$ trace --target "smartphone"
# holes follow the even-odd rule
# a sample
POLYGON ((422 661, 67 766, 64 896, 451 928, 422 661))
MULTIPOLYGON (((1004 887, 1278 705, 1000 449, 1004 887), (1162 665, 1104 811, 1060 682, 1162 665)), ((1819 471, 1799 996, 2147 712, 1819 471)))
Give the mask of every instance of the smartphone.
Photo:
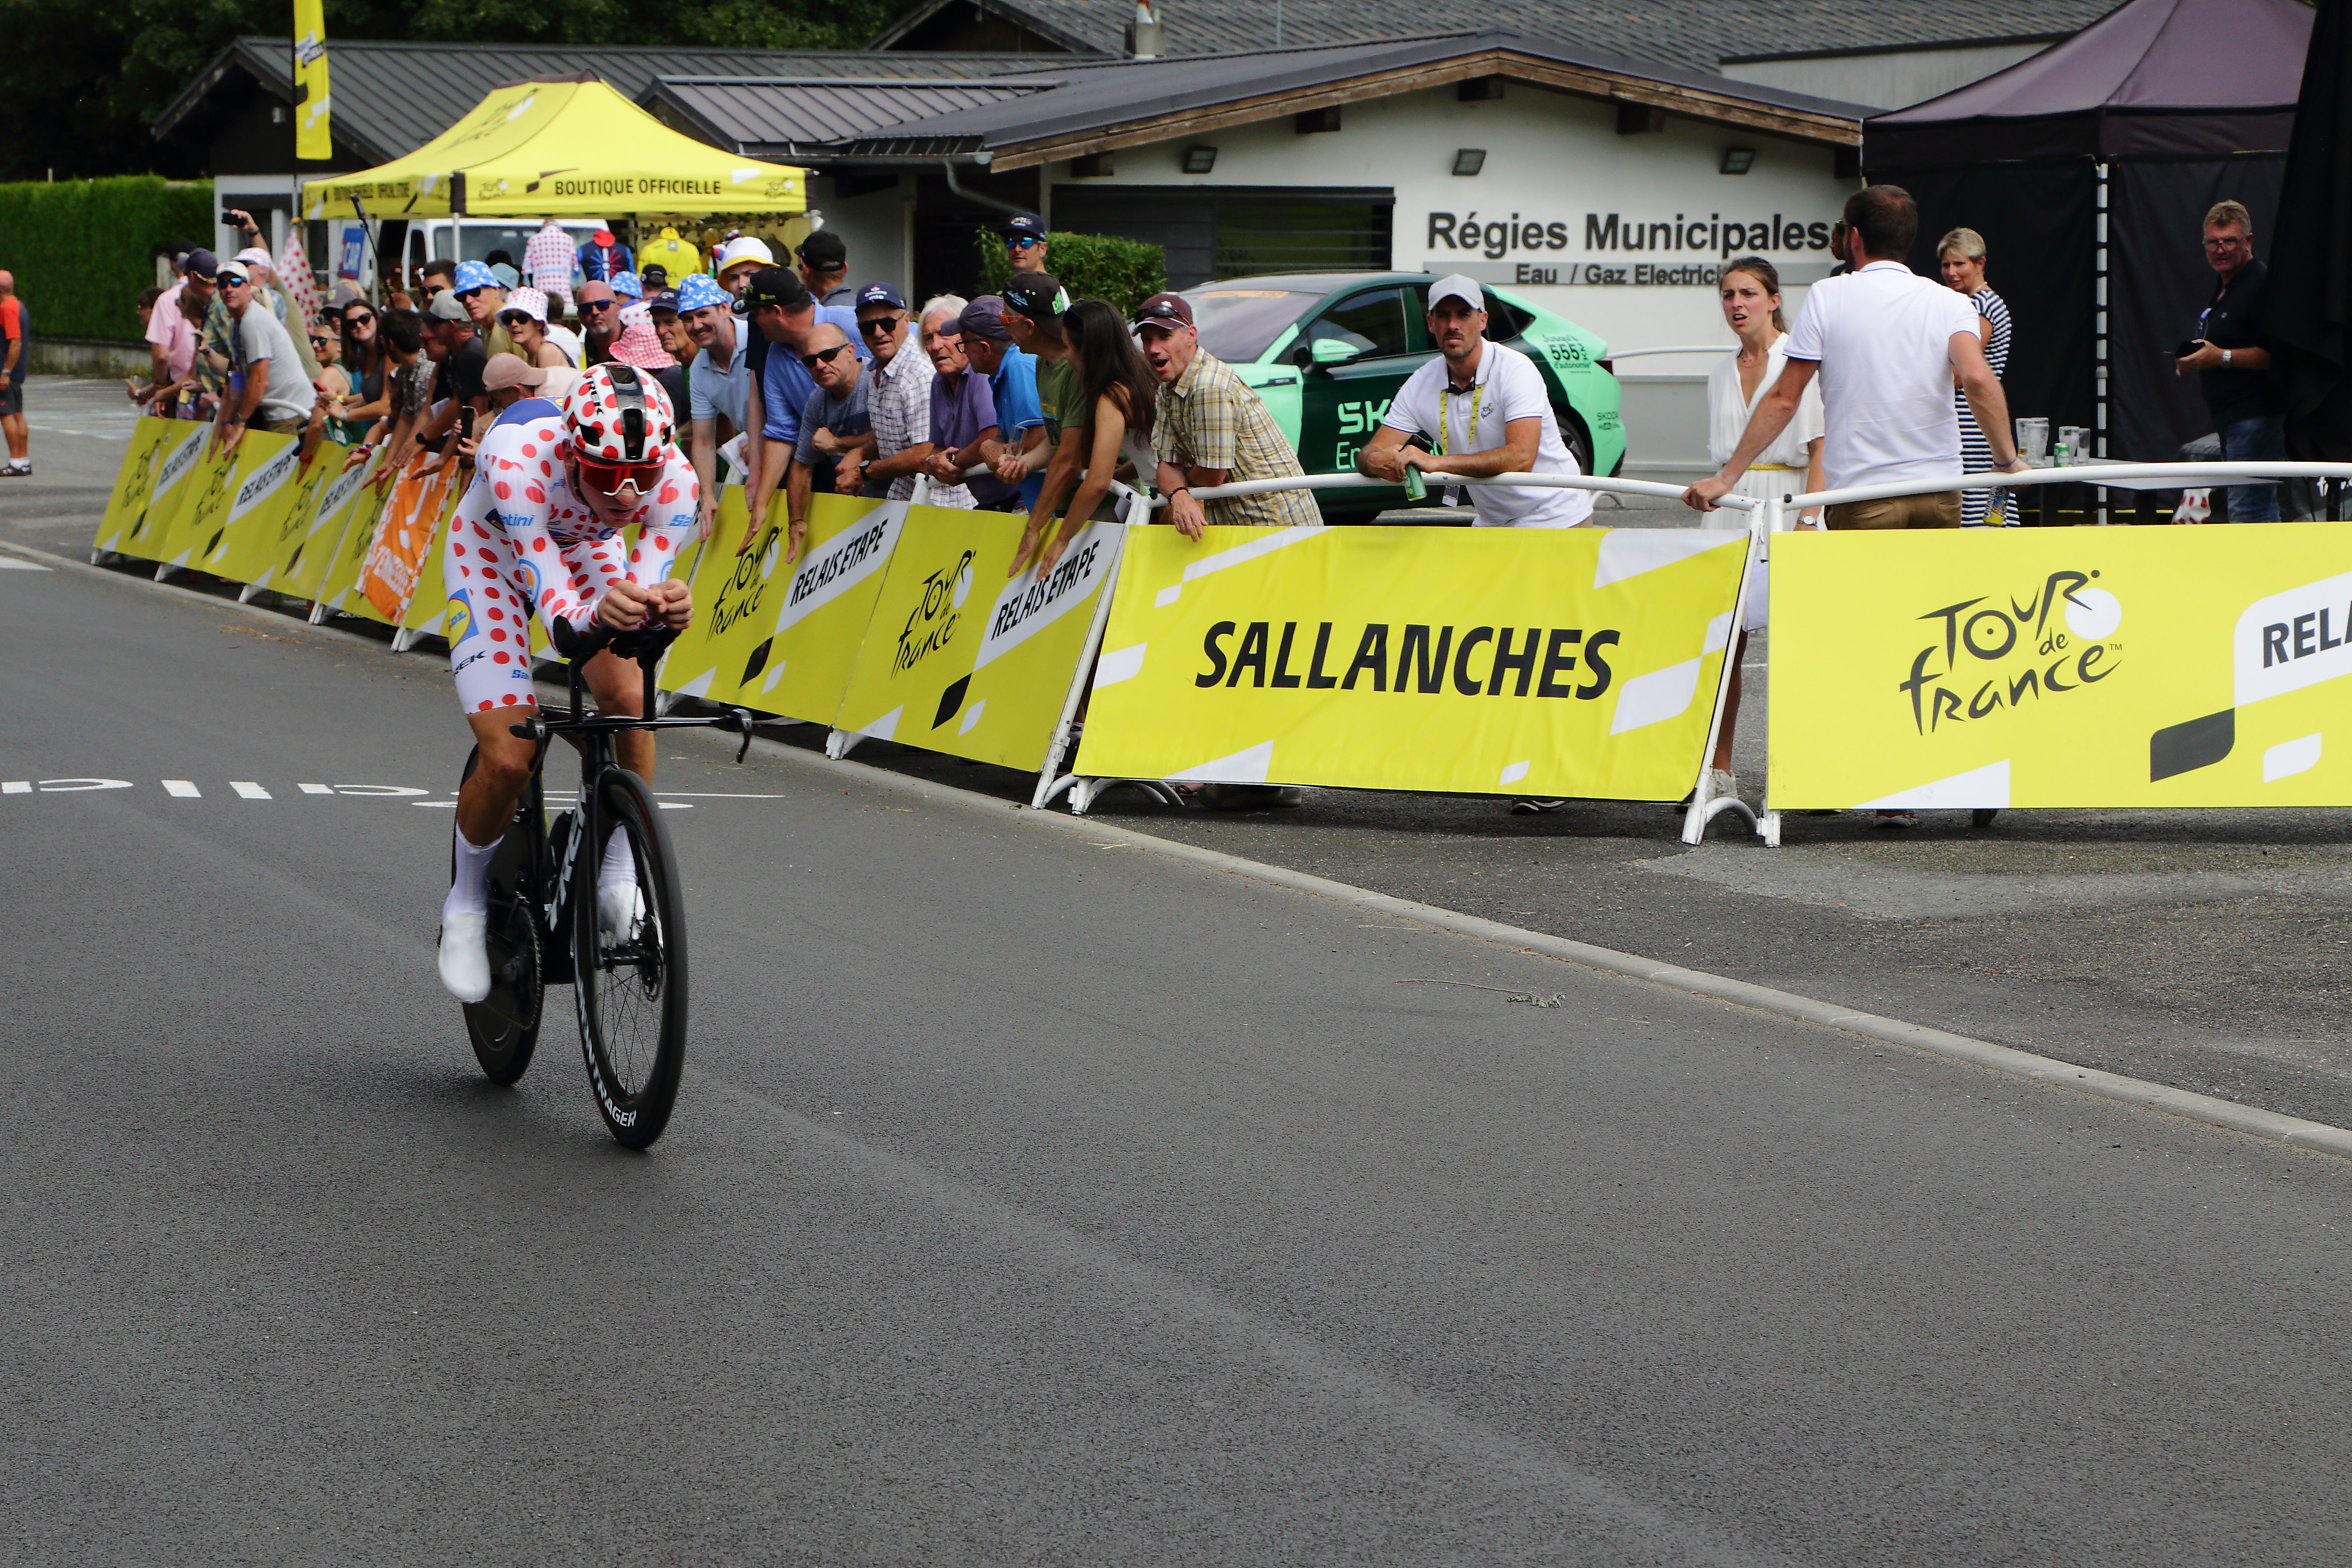
POLYGON ((221 212, 219 220, 221 224, 234 228, 242 227, 244 220, 243 216, 236 212, 226 209, 221 212))
POLYGON ((469 405, 460 407, 459 416, 459 435, 462 439, 471 439, 474 434, 476 415, 476 410, 469 405))
POLYGON ((2171 351, 2174 357, 2180 358, 2194 354, 2205 346, 2203 341, 2192 339, 2184 341, 2171 351))

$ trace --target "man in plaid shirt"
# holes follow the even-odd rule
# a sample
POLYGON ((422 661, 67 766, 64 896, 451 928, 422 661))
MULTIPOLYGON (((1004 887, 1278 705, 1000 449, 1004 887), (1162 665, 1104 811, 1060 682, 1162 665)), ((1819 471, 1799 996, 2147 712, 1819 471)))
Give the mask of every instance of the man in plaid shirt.
POLYGON ((856 298, 859 331, 874 360, 873 384, 868 393, 868 410, 877 444, 871 459, 862 468, 862 493, 869 498, 910 499, 915 476, 930 449, 929 406, 934 370, 927 356, 910 345, 910 312, 901 294, 887 282, 871 282, 859 290, 856 298))
POLYGON ((575 250, 568 233, 560 226, 555 216, 550 216, 525 245, 523 271, 530 285, 548 295, 551 300, 561 300, 560 317, 572 314, 571 279, 575 250))
POLYGON ((1157 488, 1168 500, 1168 517, 1186 537, 1199 539, 1202 525, 1317 526, 1322 519, 1310 495, 1305 489, 1208 501, 1204 506, 1192 496, 1192 488, 1304 475, 1296 455, 1260 398, 1222 362, 1199 348, 1189 303, 1176 293, 1158 293, 1144 301, 1132 319, 1147 362, 1161 384, 1153 439, 1159 459, 1157 488))

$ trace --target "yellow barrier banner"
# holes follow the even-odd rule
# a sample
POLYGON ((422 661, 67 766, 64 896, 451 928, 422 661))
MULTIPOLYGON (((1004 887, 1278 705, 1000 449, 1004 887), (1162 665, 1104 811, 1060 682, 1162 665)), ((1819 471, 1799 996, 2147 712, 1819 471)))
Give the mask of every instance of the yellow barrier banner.
POLYGON ((344 471, 352 448, 323 441, 299 480, 301 489, 289 510, 279 534, 279 555, 257 585, 299 598, 318 600, 345 528, 354 517, 370 515, 365 501, 374 493, 366 488, 369 464, 344 471))
POLYGON ((328 558, 328 563, 314 597, 329 610, 390 625, 390 619, 378 611, 360 589, 362 574, 390 500, 391 483, 380 487, 372 482, 362 485, 350 500, 348 519, 328 558))
POLYGON ((2352 805, 2352 523, 2307 523, 2232 528, 2096 528, 1794 533, 1774 537, 1769 803, 1776 808, 2352 805))
POLYGON ((159 467, 186 437, 208 427, 190 422, 142 415, 137 421, 93 542, 93 550, 135 554, 146 553, 141 547, 146 517, 155 495, 159 467))
POLYGON ((1675 530, 1211 527, 1197 543, 1166 527, 1137 526, 1119 577, 1075 771, 1095 776, 1673 801, 1697 779, 1747 557, 1747 533, 1675 530))
POLYGON ((1124 530, 1112 522, 1092 523, 1075 539, 1046 582, 1038 582, 1034 569, 1008 577, 1026 520, 1015 514, 924 507, 908 507, 835 722, 843 731, 1033 772, 1041 768, 1093 629, 1095 605, 1116 571, 1124 530))
POLYGON ((163 537, 156 542, 158 559, 170 566, 211 571, 203 559, 216 551, 226 540, 231 514, 247 484, 272 464, 280 461, 298 437, 247 429, 233 452, 224 455, 207 442, 180 489, 186 493, 183 501, 173 511, 163 537))
POLYGON ((719 520, 691 579, 696 603, 695 626, 672 648, 664 670, 664 689, 709 700, 829 723, 838 711, 906 519, 908 504, 835 495, 812 497, 807 537, 798 561, 782 563, 784 510, 780 500, 753 549, 737 556, 731 543, 742 537, 747 515, 740 486, 723 491, 719 520))
POLYGON ((213 447, 213 424, 193 424, 193 434, 176 440, 157 464, 154 493, 131 552, 175 566, 185 566, 191 550, 192 513, 218 509, 235 461, 218 455, 213 447))
POLYGON ((249 584, 268 574, 283 555, 279 546, 283 524, 302 487, 301 443, 299 436, 249 431, 239 449, 236 478, 217 527, 204 538, 190 565, 230 581, 249 584))

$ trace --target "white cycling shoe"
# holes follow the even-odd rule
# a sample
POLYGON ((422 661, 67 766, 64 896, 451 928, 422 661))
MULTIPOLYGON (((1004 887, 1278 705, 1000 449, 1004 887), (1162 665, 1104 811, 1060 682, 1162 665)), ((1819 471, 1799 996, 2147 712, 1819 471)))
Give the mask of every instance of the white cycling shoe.
POLYGON ((487 913, 445 913, 438 953, 438 971, 446 989, 463 1004, 481 1003, 488 994, 491 980, 487 952, 487 913))
POLYGON ((634 880, 598 889, 598 923, 600 938, 607 943, 616 945, 625 942, 635 935, 644 912, 644 901, 640 887, 634 880))

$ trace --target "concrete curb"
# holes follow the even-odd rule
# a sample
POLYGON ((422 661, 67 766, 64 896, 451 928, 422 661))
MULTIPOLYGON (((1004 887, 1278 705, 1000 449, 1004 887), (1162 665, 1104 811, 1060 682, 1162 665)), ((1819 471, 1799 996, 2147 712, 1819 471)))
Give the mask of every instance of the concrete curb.
MULTIPOLYGON (((1025 824, 1157 853, 1181 861, 1586 967, 1965 1063, 2002 1074, 2143 1108, 2301 1149, 2352 1158, 2352 1130, 2256 1109, 2236 1102, 2083 1067, 1996 1044, 1402 899, 1324 878, 1105 823, 1047 812, 850 760, 830 761, 813 752, 755 737, 754 751, 816 775, 843 775, 938 804, 1001 816, 1025 824)), ((163 591, 283 626, 290 619, 280 612, 120 574, 11 541, 0 541, 0 550, 68 570, 163 591)), ((294 621, 305 630, 387 653, 383 645, 355 634, 294 621)), ((715 734, 716 742, 734 746, 734 737, 715 734)))

